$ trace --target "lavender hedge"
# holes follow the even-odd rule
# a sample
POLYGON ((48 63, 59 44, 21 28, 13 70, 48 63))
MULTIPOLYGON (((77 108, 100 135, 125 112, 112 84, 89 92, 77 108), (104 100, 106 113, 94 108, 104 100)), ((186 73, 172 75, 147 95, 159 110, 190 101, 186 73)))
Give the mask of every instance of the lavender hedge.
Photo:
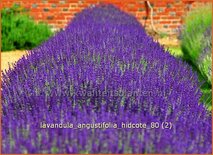
POLYGON ((25 57, 18 61, 14 68, 3 73, 2 93, 3 111, 2 124, 3 144, 3 153, 211 153, 211 114, 207 112, 203 105, 198 102, 201 96, 197 76, 188 65, 170 55, 162 46, 147 35, 142 27, 135 18, 110 5, 99 5, 93 8, 88 8, 78 14, 65 30, 57 34, 42 45, 33 50, 25 57), (121 122, 143 123, 158 122, 171 122, 170 129, 134 129, 124 128, 116 129, 112 128, 106 129, 76 129, 64 128, 44 129, 41 122, 48 123, 65 123, 69 122, 75 125, 79 123, 94 123, 109 122, 114 123, 121 127, 121 122))

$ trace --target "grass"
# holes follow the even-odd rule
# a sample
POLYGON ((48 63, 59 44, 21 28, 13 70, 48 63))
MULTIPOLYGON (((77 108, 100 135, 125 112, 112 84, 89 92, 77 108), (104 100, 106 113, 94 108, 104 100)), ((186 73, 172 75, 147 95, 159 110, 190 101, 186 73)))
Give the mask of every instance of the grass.
POLYGON ((210 5, 205 5, 188 13, 188 14, 184 20, 185 25, 184 23, 182 30, 181 31, 180 39, 181 37, 181 48, 183 52, 183 59, 189 62, 196 67, 199 71, 201 75, 209 84, 210 85, 212 85, 212 73, 211 75, 212 65, 211 55, 212 43, 211 45, 212 39, 211 31, 212 27, 212 6, 210 5))
POLYGON ((168 49, 170 53, 171 54, 175 56, 176 57, 182 57, 183 55, 183 51, 182 53, 181 47, 168 47, 168 49))

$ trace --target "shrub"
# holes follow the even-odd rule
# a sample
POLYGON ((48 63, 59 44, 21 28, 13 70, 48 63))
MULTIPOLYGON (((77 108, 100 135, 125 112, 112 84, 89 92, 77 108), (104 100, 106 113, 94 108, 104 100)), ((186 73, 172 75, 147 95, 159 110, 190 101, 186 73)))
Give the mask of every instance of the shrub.
POLYGON ((8 51, 18 49, 31 49, 37 46, 49 38, 52 34, 51 30, 50 29, 46 24, 42 23, 40 23, 36 24, 30 16, 26 13, 26 9, 22 8, 17 5, 15 5, 11 8, 6 8, 1 11, 2 21, 2 51, 8 51))
POLYGON ((197 64, 200 69, 201 73, 206 76, 209 82, 211 83, 212 75, 212 26, 209 26, 204 33, 203 37, 201 41, 202 45, 202 50, 198 59, 198 60, 197 64))
POLYGON ((30 52, 27 56, 18 61, 14 68, 3 74, 2 90, 3 114, 2 120, 3 132, 3 153, 211 153, 211 115, 199 101, 201 95, 197 76, 187 64, 174 58, 158 43, 154 42, 152 38, 148 36, 135 18, 110 5, 100 5, 93 8, 89 8, 78 14, 65 30, 30 52), (41 122, 48 123, 72 123, 76 126, 80 123, 99 123, 106 122, 117 123, 119 128, 104 129, 100 127, 89 129, 71 129, 67 128, 45 129, 40 129, 41 122), (171 129, 165 129, 161 127, 157 129, 130 129, 121 128, 121 122, 146 123, 149 128, 151 122, 170 122, 171 129))
POLYGON ((211 86, 211 82, 212 74, 211 76, 212 64, 211 54, 212 50, 212 45, 211 43, 212 39, 211 34, 212 36, 211 28, 212 30, 212 7, 211 5, 207 5, 207 6, 197 9, 189 13, 185 20, 185 27, 182 32, 182 40, 181 45, 184 55, 185 59, 189 61, 195 66, 197 67, 199 71, 202 75, 208 82, 211 86))

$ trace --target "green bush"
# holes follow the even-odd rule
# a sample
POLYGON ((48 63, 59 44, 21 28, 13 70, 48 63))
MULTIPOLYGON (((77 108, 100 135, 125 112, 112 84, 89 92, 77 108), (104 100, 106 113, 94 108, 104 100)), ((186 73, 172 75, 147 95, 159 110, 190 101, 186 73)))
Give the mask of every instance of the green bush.
POLYGON ((43 23, 35 23, 33 19, 27 14, 27 10, 15 4, 12 8, 8 8, 2 9, 1 13, 2 19, 2 51, 8 51, 18 49, 31 49, 37 46, 49 38, 52 34, 50 28, 47 24, 43 23))
POLYGON ((184 56, 184 58, 195 66, 201 74, 208 82, 211 86, 211 75, 207 74, 211 71, 207 72, 206 70, 207 68, 211 68, 211 57, 211 44, 206 44, 207 42, 211 42, 211 31, 207 34, 207 36, 205 35, 209 28, 211 30, 212 23, 212 7, 211 5, 207 5, 205 6, 190 12, 185 19, 185 24, 182 33, 181 42, 181 46, 184 56), (210 48, 208 50, 206 53, 206 48, 210 48), (210 64, 209 62, 210 59, 210 64))
POLYGON ((190 12, 185 19, 185 23, 181 33, 181 47, 183 54, 183 58, 190 63, 193 67, 198 73, 200 79, 203 83, 202 87, 201 88, 203 95, 201 101, 206 104, 209 109, 211 109, 212 97, 212 64, 212 7, 211 5, 207 5, 190 12))

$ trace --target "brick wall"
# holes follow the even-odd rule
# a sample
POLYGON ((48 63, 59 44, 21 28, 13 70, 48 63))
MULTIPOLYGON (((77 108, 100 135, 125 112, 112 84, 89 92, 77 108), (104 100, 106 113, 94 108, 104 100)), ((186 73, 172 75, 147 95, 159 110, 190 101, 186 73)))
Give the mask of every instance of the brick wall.
MULTIPOLYGON (((35 20, 39 21, 43 21, 48 23, 54 28, 64 28, 75 15, 76 13, 89 6, 93 4, 102 3, 110 3, 115 5, 121 9, 137 17, 137 18, 142 24, 145 28, 149 29, 151 28, 150 19, 150 10, 145 0, 0 0, 0 8, 9 7, 16 3, 30 10, 30 15, 34 17, 35 20)), ((205 4, 211 2, 211 0, 168 0, 149 0, 153 8, 154 14, 153 12, 154 25, 157 31, 164 33, 171 34, 175 34, 179 26, 183 23, 183 19, 187 12, 194 8, 205 4)))

